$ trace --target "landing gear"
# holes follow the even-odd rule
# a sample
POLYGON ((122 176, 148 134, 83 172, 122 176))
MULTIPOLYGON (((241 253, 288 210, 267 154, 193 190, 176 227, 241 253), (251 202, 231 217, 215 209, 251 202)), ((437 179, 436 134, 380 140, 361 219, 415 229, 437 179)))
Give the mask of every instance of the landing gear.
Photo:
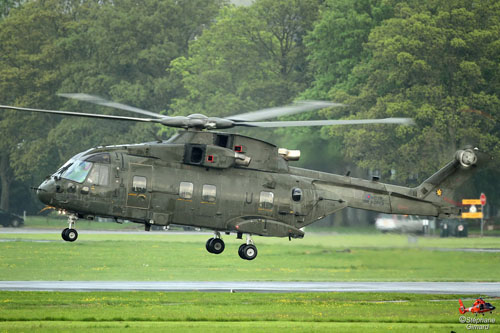
POLYGON ((65 241, 74 242, 78 237, 78 233, 75 229, 65 228, 62 233, 62 237, 65 241))
MULTIPOLYGON (((252 239, 251 235, 247 234, 247 238, 246 243, 239 246, 238 253, 241 258, 247 260, 252 260, 256 258, 258 252, 256 247, 252 239)), ((206 250, 210 253, 215 254, 219 254, 223 252, 225 247, 224 241, 220 237, 220 233, 216 231, 214 237, 207 240, 206 245, 206 250)), ((238 232, 238 239, 242 239, 242 234, 238 232)))
POLYGON ((239 249, 238 251, 239 255, 242 259, 248 260, 252 260, 256 258, 258 251, 257 253, 257 248, 252 244, 246 245, 248 244, 242 244, 239 249))
POLYGON ((256 246, 253 243, 253 239, 252 241, 251 235, 247 235, 247 242, 239 246, 238 253, 241 258, 247 260, 251 260, 255 259, 258 253, 256 246))
POLYGON ((220 234, 219 232, 215 232, 215 236, 214 237, 207 240, 206 244, 206 248, 208 252, 215 254, 219 254, 223 252, 225 248, 225 246, 224 241, 220 238, 220 234))
POLYGON ((68 218, 69 228, 65 228, 62 232, 61 235, 64 241, 73 242, 78 238, 78 233, 74 228, 75 223, 77 219, 78 218, 74 215, 69 215, 68 218))

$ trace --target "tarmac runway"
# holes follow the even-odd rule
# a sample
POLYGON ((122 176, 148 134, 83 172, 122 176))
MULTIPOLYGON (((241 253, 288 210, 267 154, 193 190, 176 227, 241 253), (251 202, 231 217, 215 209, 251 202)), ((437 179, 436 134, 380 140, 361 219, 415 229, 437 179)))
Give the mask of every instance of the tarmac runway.
POLYGON ((217 292, 389 292, 435 294, 460 294, 483 295, 500 297, 500 282, 368 282, 305 282, 237 281, 152 281, 148 282, 138 281, 0 281, 0 290, 11 291, 122 291, 152 291, 169 292, 192 291, 217 292))

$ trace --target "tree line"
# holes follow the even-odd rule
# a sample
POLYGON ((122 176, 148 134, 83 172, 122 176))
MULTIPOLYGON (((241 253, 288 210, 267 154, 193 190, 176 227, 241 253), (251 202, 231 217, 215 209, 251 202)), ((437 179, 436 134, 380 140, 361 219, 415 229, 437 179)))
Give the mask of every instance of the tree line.
MULTIPOLYGON (((500 2, 491 0, 272 0, 255 0, 251 6, 235 6, 224 0, 180 0, 110 1, 60 0, 26 1, 2 0, 0 6, 0 104, 88 112, 110 113, 117 111, 60 98, 57 93, 84 92, 168 115, 200 114, 225 116, 289 103, 301 99, 318 99, 346 103, 344 107, 290 117, 294 119, 316 119, 412 117, 416 126, 379 125, 375 126, 277 129, 248 129, 244 133, 304 152, 300 166, 334 172, 353 170, 354 175, 365 177, 368 171, 378 173, 384 181, 406 185, 419 183, 451 159, 455 150, 469 144, 479 147, 500 161, 500 37, 500 2)), ((96 145, 119 144, 169 138, 175 131, 154 125, 72 118, 7 111, 0 112, 0 208, 34 212, 41 208, 28 187, 35 186, 73 155, 96 145)), ((499 172, 494 170, 477 179, 475 190, 486 192, 490 201, 499 202, 495 186, 499 172)))

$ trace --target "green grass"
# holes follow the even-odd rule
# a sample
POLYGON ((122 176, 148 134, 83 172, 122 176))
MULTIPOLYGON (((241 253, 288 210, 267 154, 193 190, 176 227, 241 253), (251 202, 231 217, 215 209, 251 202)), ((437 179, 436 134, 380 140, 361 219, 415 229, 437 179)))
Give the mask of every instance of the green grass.
MULTIPOLYGON (((151 281, 184 280, 367 281, 499 281, 498 253, 480 253, 439 251, 448 248, 500 248, 500 238, 446 239, 419 237, 416 243, 408 241, 408 236, 367 234, 360 235, 308 234, 301 240, 254 237, 260 254, 255 261, 241 261, 236 252, 241 240, 236 240, 234 235, 224 237, 227 249, 220 255, 208 254, 204 247, 208 234, 179 235, 167 232, 132 234, 89 234, 82 230, 77 243, 62 242, 59 233, 29 234, 0 233, 0 280, 128 280, 151 281)), ((0 292, 0 332, 65 332, 77 330, 95 332, 166 332, 224 332, 247 331, 270 332, 282 331, 311 332, 462 332, 467 330, 465 324, 459 324, 458 297, 467 298, 472 296, 375 293, 219 293, 186 292, 172 293, 150 292, 0 292)), ((498 330, 498 324, 492 324, 490 331, 498 330)), ((498 321, 498 315, 495 311, 492 316, 498 321)), ((495 306, 499 300, 491 300, 495 306)))
POLYGON ((13 240, 0 242, 0 280, 128 280, 151 281, 183 280, 232 281, 236 280, 311 281, 498 281, 500 270, 498 263, 499 253, 474 253, 436 250, 436 248, 473 247, 500 248, 500 238, 455 239, 419 238, 417 245, 408 243, 407 237, 398 235, 306 235, 305 239, 290 242, 286 239, 254 237, 260 254, 254 261, 246 261, 239 258, 237 249, 241 241, 232 236, 225 237, 226 249, 221 255, 209 254, 205 249, 205 242, 209 235, 197 234, 183 235, 164 233, 124 234, 86 234, 82 232, 76 243, 68 243, 61 240, 59 234, 0 234, 0 239, 13 240))
MULTIPOLYGON (((459 323, 458 295, 433 295, 361 293, 287 293, 280 294, 250 293, 202 293, 198 292, 176 293, 142 292, 99 292, 79 293, 45 292, 0 292, 0 331, 61 331, 79 329, 87 331, 122 330, 126 328, 130 331, 205 331, 209 330, 220 331, 276 331, 281 330, 321 332, 334 331, 410 331, 464 331, 465 325, 459 323)), ((496 313, 487 317, 500 319, 496 313)))
POLYGON ((96 323, 82 322, 38 322, 18 322, 0 323, 0 331, 5 332, 25 332, 29 331, 42 332, 124 332, 198 332, 202 333, 209 332, 285 332, 357 332, 394 332, 398 333, 419 332, 448 332, 465 330, 465 324, 441 324, 425 323, 421 324, 405 323, 358 323, 316 322, 312 323, 294 322, 252 322, 248 321, 228 322, 113 322, 100 322, 96 323))

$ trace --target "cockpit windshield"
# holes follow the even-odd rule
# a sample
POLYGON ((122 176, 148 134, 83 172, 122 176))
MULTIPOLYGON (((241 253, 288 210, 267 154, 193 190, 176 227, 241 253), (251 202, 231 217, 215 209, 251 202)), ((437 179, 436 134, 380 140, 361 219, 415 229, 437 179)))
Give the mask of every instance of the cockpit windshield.
POLYGON ((75 160, 64 172, 61 176, 63 178, 74 181, 80 183, 84 181, 91 169, 93 164, 92 162, 86 161, 75 160))

